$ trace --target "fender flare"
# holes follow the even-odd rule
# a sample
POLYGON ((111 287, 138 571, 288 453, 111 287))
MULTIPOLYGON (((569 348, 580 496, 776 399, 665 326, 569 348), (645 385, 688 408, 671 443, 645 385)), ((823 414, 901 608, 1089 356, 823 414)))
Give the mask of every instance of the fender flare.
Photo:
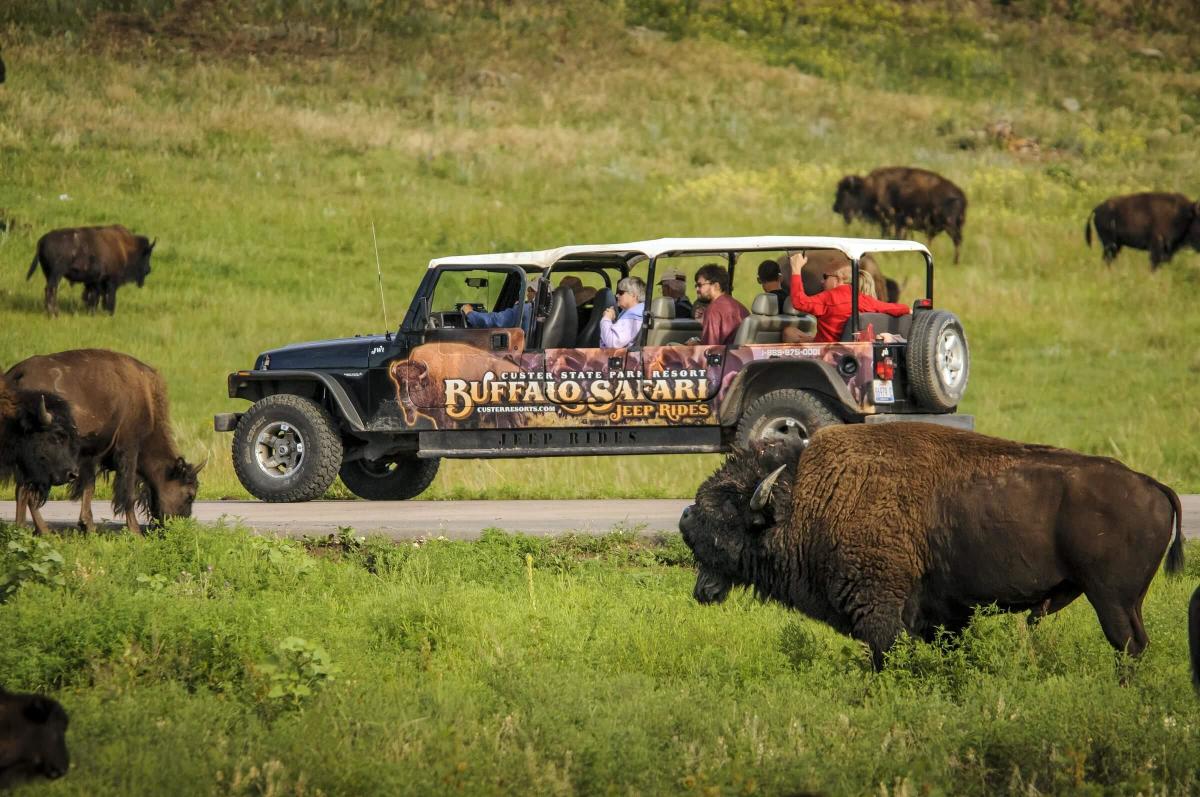
POLYGON ((271 370, 267 371, 242 371, 231 373, 227 379, 229 398, 240 398, 254 402, 268 395, 295 391, 272 389, 272 384, 295 382, 315 383, 325 390, 326 395, 336 408, 341 422, 354 432, 367 431, 357 404, 339 381, 327 372, 306 370, 271 370))
POLYGON ((845 418, 864 415, 863 409, 854 401, 846 384, 832 365, 820 360, 797 360, 770 359, 751 362, 744 366, 731 383, 718 409, 720 426, 736 426, 741 417, 744 407, 760 395, 778 388, 807 389, 819 393, 830 400, 835 412, 845 418))

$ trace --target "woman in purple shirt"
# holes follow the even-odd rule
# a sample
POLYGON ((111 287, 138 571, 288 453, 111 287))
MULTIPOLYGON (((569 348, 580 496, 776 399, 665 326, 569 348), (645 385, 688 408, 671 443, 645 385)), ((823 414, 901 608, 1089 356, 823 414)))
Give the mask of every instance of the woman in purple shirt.
POLYGON ((642 326, 644 314, 645 290, 645 282, 637 277, 629 276, 618 281, 616 294, 617 306, 622 310, 618 317, 615 308, 607 308, 600 322, 600 348, 626 348, 635 342, 642 326))

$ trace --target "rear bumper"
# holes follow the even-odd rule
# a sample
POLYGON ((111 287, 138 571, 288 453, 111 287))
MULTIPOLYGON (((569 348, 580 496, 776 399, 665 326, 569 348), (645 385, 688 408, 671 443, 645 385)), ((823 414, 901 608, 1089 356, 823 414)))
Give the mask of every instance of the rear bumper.
POLYGON ((222 413, 214 415, 213 422, 214 430, 220 432, 227 432, 234 431, 243 413, 222 413))
POLYGON ((865 416, 864 423, 919 422, 937 424, 970 431, 974 430, 974 416, 954 413, 950 414, 878 414, 865 416))

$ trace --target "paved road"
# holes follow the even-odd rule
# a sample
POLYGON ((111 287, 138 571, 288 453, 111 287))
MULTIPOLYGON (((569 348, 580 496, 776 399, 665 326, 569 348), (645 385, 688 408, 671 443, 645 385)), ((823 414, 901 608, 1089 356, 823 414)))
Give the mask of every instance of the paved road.
MULTIPOLYGON (((196 503, 194 515, 203 522, 212 522, 222 518, 243 523, 259 531, 299 536, 332 533, 342 526, 350 526, 360 533, 379 532, 397 540, 442 536, 459 540, 475 539, 483 529, 497 528, 545 537, 566 532, 603 533, 619 527, 646 533, 677 530, 678 517, 689 499, 611 499, 607 500, 414 501, 398 502, 342 501, 317 501, 300 504, 269 504, 256 501, 206 501, 196 503)), ((42 513, 55 526, 72 526, 78 516, 78 505, 68 502, 49 502, 42 513)), ((1200 495, 1182 496, 1185 537, 1200 538, 1200 495)), ((107 502, 94 504, 97 521, 115 527, 107 502)), ((0 518, 12 519, 16 508, 13 501, 0 501, 0 518)))

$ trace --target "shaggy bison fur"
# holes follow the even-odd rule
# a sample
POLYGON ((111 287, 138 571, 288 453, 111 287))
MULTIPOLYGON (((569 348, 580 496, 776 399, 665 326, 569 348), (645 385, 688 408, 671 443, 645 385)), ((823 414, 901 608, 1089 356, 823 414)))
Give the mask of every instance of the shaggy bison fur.
POLYGON ((1165 553, 1168 573, 1183 566, 1181 511, 1177 495, 1168 487, 1113 460, 1040 445, 1018 443, 936 425, 907 423, 827 427, 816 433, 802 455, 782 447, 734 454, 699 487, 695 504, 684 510, 679 526, 699 565, 694 597, 702 603, 720 602, 734 585, 751 586, 760 596, 796 609, 868 644, 876 667, 902 632, 930 641, 940 627, 954 634, 964 629, 977 606, 994 604, 1009 612, 1029 611, 1037 618, 1060 610, 1082 594, 1092 603, 1108 641, 1116 648, 1138 656, 1149 642, 1142 621, 1142 601, 1165 553))

